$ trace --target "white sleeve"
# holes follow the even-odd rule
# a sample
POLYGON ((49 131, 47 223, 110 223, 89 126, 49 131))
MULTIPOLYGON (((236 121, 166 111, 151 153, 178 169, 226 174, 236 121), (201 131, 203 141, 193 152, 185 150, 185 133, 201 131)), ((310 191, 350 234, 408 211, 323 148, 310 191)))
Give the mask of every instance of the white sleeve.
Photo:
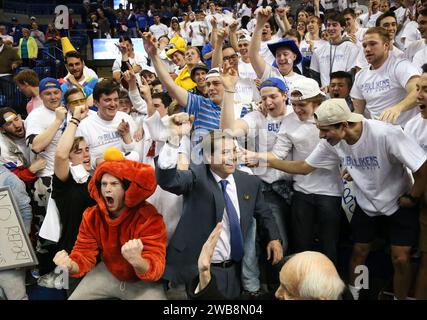
POLYGON ((398 62, 395 68, 395 75, 396 79, 404 89, 406 86, 411 77, 416 76, 420 74, 419 70, 410 62, 406 60, 403 60, 398 62))
POLYGON ((252 111, 245 115, 242 119, 243 120, 247 123, 249 129, 257 129, 260 124, 260 119, 265 116, 263 114, 258 111, 252 111))
POLYGON ((369 17, 367 13, 364 14, 359 16, 360 22, 361 20, 362 27, 367 27, 367 25, 369 21, 369 17))
POLYGON ((146 101, 142 98, 137 88, 136 90, 129 91, 129 97, 131 101, 133 106, 139 113, 143 114, 147 114, 147 105, 146 101))
POLYGON ((318 144, 311 154, 306 158, 305 162, 311 166, 317 168, 324 168, 329 169, 334 168, 341 163, 340 159, 334 148, 330 146, 326 140, 322 139, 318 144))
POLYGON ((165 143, 165 144, 162 148, 159 154, 158 161, 158 165, 160 169, 171 169, 176 167, 177 166, 178 156, 178 148, 171 147, 168 143, 165 143))
POLYGON ((313 53, 310 65, 310 69, 316 72, 320 73, 319 59, 318 55, 320 50, 317 50, 313 53))
POLYGON ((361 83, 361 82, 360 78, 363 73, 363 71, 359 71, 356 75, 355 80, 350 93, 350 97, 355 99, 364 100, 363 94, 361 90, 360 91, 359 83, 361 83))
POLYGON ((413 172, 416 172, 424 163, 427 159, 427 156, 422 148, 418 144, 417 142, 399 128, 391 127, 392 130, 386 135, 386 140, 388 149, 391 153, 396 158, 413 172))
POLYGON ((25 122, 26 134, 26 138, 27 138, 32 135, 37 135, 41 133, 46 129, 44 126, 43 122, 38 119, 35 117, 28 116, 28 117, 25 122))
POLYGON ((349 71, 356 66, 357 66, 358 59, 360 54, 364 57, 363 51, 356 45, 354 44, 353 43, 350 47, 350 59, 348 59, 350 65, 347 66, 347 70, 345 71, 349 71))
POLYGON ((273 147, 272 153, 279 159, 284 159, 287 157, 293 146, 292 142, 289 138, 286 132, 285 127, 285 123, 282 123, 281 129, 279 131, 277 135, 277 139, 273 147))
POLYGON ((124 120, 128 122, 129 124, 132 141, 130 144, 125 144, 123 140, 122 142, 122 146, 124 151, 126 152, 130 152, 135 150, 136 146, 136 142, 133 137, 137 129, 137 126, 135 122, 131 117, 126 114, 127 117, 124 117, 124 120))
POLYGON ((119 71, 121 70, 121 58, 120 60, 119 58, 115 60, 112 67, 112 72, 119 71))
POLYGON ((166 142, 169 135, 168 128, 167 123, 168 125, 169 117, 167 115, 162 118, 160 116, 159 112, 156 110, 152 116, 148 117, 147 117, 143 120, 145 125, 149 132, 151 139, 155 141, 159 141, 166 142))
POLYGON ((423 49, 423 50, 418 51, 413 58, 412 64, 418 68, 419 73, 422 73, 422 65, 424 65, 426 63, 427 59, 427 49, 423 49))
POLYGON ((189 137, 187 136, 183 136, 180 142, 180 145, 178 149, 178 153, 181 154, 185 154, 187 157, 187 159, 190 159, 191 147, 191 141, 189 137))

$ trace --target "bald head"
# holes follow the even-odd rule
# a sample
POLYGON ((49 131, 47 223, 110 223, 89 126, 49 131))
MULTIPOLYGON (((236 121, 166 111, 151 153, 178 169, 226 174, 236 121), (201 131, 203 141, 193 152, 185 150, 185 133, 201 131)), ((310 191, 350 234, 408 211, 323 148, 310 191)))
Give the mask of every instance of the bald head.
POLYGON ((328 300, 335 300, 339 299, 345 287, 345 285, 341 279, 334 265, 330 259, 323 254, 318 252, 306 251, 292 256, 284 265, 280 273, 280 286, 276 293, 276 297, 281 300, 300 299, 307 300, 311 299, 328 300))

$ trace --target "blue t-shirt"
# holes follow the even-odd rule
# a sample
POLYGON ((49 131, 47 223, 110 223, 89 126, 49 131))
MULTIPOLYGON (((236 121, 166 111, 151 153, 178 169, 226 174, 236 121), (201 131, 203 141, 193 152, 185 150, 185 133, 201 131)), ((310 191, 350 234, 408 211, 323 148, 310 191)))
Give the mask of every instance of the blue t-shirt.
MULTIPOLYGON (((205 44, 202 49, 202 56, 203 56, 208 53, 214 50, 210 42, 209 42, 205 44)), ((203 59, 206 64, 210 70, 211 68, 211 66, 212 58, 210 59, 203 59)))

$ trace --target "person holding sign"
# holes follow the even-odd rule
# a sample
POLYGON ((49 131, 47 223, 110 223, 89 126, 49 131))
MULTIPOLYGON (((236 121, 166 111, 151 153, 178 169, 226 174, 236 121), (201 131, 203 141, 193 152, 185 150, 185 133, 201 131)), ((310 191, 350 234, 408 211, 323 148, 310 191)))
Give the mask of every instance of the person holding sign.
POLYGON ((165 299, 163 286, 156 282, 163 274, 165 266, 166 246, 166 229, 162 217, 152 205, 145 201, 156 190, 156 183, 154 169, 149 165, 125 159, 121 152, 115 148, 109 148, 104 153, 104 162, 98 166, 89 184, 89 191, 92 198, 97 202, 96 206, 85 209, 76 242, 70 255, 64 250, 58 252, 53 259, 56 265, 66 269, 72 277, 81 277, 88 273, 68 299, 75 300, 84 300, 114 298, 125 299, 165 299), (100 253, 102 261, 96 265, 97 257, 100 253))
MULTIPOLYGON (((18 177, 3 166, 0 166, 0 186, 8 186, 11 192, 8 194, 13 194, 17 204, 17 208, 22 218, 25 228, 24 232, 30 233, 32 214, 30 199, 26 191, 25 185, 18 177)), ((13 269, 0 271, 0 299, 5 298, 8 300, 26 300, 28 299, 25 286, 25 275, 26 277, 25 269, 21 268, 22 269, 13 269)), ((0 249, 0 269, 4 263, 2 252, 7 246, 3 243, 0 249)), ((4 222, 4 218, 0 218, 0 222, 4 222)))

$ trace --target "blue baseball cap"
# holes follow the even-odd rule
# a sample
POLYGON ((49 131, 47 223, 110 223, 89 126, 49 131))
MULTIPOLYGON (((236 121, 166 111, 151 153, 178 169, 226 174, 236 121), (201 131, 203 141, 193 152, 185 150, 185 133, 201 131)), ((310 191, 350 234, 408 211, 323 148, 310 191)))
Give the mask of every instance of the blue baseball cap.
POLYGON ((271 77, 262 82, 260 86, 259 87, 260 91, 262 88, 269 87, 275 87, 282 91, 283 92, 287 93, 289 90, 289 89, 284 81, 278 78, 275 78, 271 77))
POLYGON ((278 48, 284 47, 290 49, 295 55, 296 53, 296 60, 294 61, 294 65, 295 65, 299 64, 302 60, 302 55, 296 43, 292 40, 288 38, 285 38, 277 42, 273 43, 267 45, 274 57, 276 57, 276 52, 278 48))
POLYGON ((48 77, 43 79, 39 82, 39 91, 40 93, 44 91, 45 90, 53 88, 62 89, 58 80, 50 77, 48 77))

